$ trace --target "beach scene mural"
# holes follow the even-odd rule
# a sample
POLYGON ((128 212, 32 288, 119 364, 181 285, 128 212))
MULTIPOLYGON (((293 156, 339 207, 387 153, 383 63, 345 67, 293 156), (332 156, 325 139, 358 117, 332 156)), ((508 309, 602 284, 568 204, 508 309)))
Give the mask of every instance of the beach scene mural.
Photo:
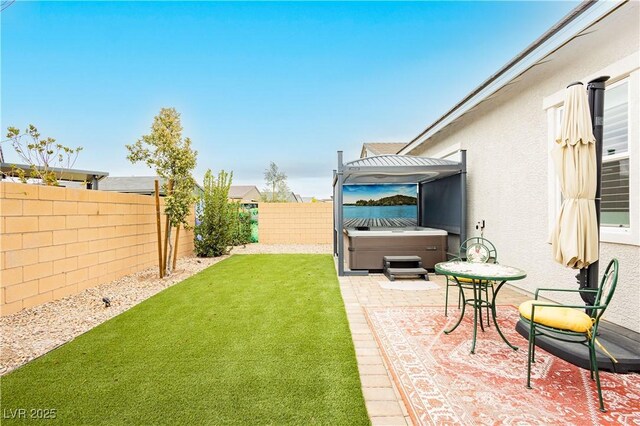
POLYGON ((417 222, 417 186, 413 184, 382 184, 378 185, 344 185, 344 211, 345 226, 415 226, 417 222))

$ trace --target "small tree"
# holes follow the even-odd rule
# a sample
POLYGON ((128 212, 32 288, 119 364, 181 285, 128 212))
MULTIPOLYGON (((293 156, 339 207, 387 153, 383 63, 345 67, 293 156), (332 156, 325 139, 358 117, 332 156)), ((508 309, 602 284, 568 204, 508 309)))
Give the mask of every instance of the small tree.
POLYGON ((179 113, 173 108, 162 108, 154 120, 149 134, 143 136, 132 145, 125 145, 129 152, 128 158, 132 163, 143 162, 155 170, 158 175, 164 179, 163 188, 165 192, 165 214, 170 225, 166 237, 169 241, 169 248, 164 255, 167 274, 171 272, 170 260, 173 249, 171 242, 171 227, 183 226, 187 229, 192 228, 187 219, 191 209, 196 199, 194 195, 195 180, 192 173, 196 165, 197 152, 191 148, 191 139, 182 137, 182 128, 179 113), (172 191, 168 191, 170 185, 172 185, 172 191))
POLYGON ((204 192, 200 201, 198 211, 198 223, 195 229, 195 246, 197 255, 203 257, 214 257, 229 253, 229 247, 233 245, 234 225, 234 213, 237 218, 237 209, 233 209, 235 204, 228 201, 228 194, 233 174, 221 170, 216 178, 209 169, 205 175, 203 185, 204 192))
POLYGON ((263 201, 268 202, 286 202, 290 191, 287 184, 287 175, 279 170, 278 166, 272 161, 268 169, 265 170, 264 175, 266 185, 265 192, 270 192, 272 197, 263 196, 263 201))
POLYGON ((58 143, 52 137, 42 138, 38 130, 34 125, 30 124, 23 134, 15 127, 8 127, 7 139, 11 144, 18 155, 30 168, 29 174, 15 166, 12 167, 12 171, 21 182, 27 183, 28 179, 32 179, 39 183, 56 186, 58 185, 58 178, 52 168, 63 169, 60 173, 60 180, 64 180, 64 174, 65 170, 71 169, 76 161, 79 153, 83 147, 71 148, 58 143))

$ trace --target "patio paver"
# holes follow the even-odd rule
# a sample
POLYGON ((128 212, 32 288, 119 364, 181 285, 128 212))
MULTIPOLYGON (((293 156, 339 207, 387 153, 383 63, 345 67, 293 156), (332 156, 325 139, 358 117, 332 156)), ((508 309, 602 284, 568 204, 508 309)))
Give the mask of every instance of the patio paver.
POLYGON ((397 397, 393 389, 391 388, 384 388, 366 387, 368 388, 363 388, 363 392, 366 399, 370 401, 395 401, 397 397))
POLYGON ((412 423, 407 423, 407 419, 403 417, 399 416, 375 416, 370 418, 373 426, 404 426, 412 423))

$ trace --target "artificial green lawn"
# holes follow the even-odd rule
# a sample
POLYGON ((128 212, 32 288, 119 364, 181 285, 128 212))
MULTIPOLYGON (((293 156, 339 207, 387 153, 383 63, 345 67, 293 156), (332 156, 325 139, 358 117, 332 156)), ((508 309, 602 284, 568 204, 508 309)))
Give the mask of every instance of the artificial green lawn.
POLYGON ((6 417, 16 408, 34 409, 56 409, 56 424, 341 424, 369 424, 361 391, 355 355, 332 259, 329 255, 244 255, 232 257, 164 291, 52 352, 1 378, 3 424, 11 423, 6 417))

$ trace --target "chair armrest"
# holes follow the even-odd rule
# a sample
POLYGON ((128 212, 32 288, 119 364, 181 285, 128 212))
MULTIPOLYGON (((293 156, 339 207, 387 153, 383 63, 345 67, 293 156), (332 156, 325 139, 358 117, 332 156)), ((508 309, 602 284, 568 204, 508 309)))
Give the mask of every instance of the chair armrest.
POLYGON ((596 305, 592 306, 584 305, 566 305, 562 304, 542 303, 533 303, 532 305, 532 309, 536 307, 560 307, 564 308, 583 309, 590 309, 597 310, 606 308, 606 306, 602 305, 596 305))
POLYGON ((597 293, 598 289, 564 289, 542 288, 538 288, 535 292, 535 300, 539 299, 538 298, 538 294, 542 291, 547 292, 558 292, 579 293, 597 293))

